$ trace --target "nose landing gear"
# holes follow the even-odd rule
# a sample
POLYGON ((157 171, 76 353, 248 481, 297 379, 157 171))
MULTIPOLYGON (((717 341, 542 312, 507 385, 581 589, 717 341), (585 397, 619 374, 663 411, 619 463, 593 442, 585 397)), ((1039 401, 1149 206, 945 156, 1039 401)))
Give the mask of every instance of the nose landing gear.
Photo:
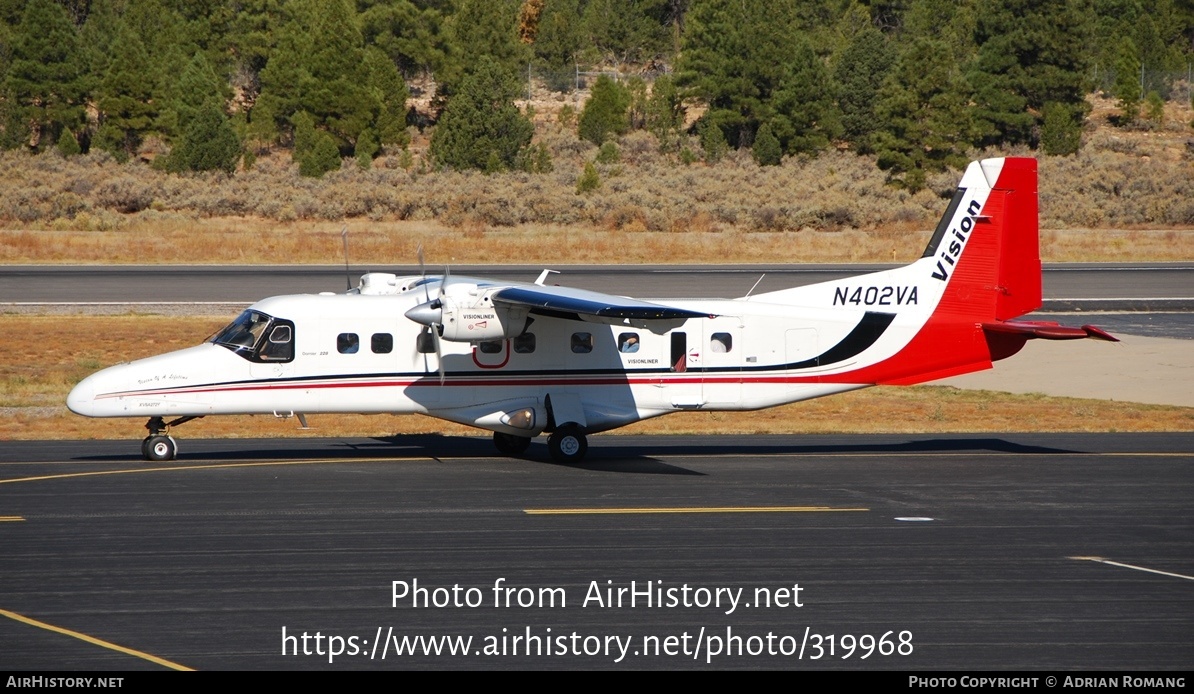
POLYGON ((174 460, 177 454, 178 446, 176 440, 167 433, 170 427, 177 426, 195 419, 202 418, 198 416, 183 416, 166 424, 161 416, 150 418, 145 427, 150 433, 142 442, 141 451, 144 460, 152 462, 164 462, 174 460))

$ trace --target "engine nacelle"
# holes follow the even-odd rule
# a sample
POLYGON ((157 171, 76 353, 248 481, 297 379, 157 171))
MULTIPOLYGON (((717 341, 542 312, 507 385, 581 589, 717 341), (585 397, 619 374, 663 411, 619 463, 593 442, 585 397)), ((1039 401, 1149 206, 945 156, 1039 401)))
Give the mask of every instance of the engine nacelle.
POLYGON ((470 342, 490 341, 516 337, 524 332, 527 326, 528 309, 496 307, 490 304, 484 304, 480 307, 458 305, 452 297, 443 297, 441 301, 442 305, 442 338, 449 341, 470 342))

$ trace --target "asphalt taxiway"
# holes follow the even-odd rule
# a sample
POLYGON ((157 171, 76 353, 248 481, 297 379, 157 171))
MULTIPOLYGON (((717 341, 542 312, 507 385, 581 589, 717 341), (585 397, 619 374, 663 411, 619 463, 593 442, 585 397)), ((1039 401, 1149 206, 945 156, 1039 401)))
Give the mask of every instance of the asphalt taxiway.
POLYGON ((141 463, 134 442, 0 442, 0 661, 7 670, 130 670, 181 667, 210 670, 519 669, 775 669, 1131 671, 1188 669, 1194 643, 1194 434, 1035 434, 1031 435, 594 437, 587 462, 575 468, 551 464, 541 443, 520 460, 496 456, 485 438, 423 436, 351 440, 182 440, 180 460, 168 466, 141 463), (434 645, 442 654, 395 655, 395 649, 434 645))

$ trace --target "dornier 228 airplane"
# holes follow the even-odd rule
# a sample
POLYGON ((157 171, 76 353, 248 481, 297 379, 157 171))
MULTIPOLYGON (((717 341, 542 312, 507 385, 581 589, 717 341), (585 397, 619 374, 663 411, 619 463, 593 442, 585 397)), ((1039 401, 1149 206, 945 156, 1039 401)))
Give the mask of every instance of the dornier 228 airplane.
POLYGON ((579 462, 587 452, 587 435, 677 411, 754 410, 878 385, 915 384, 983 369, 1019 351, 1028 339, 1116 339, 1094 326, 1068 327, 1053 322, 1013 320, 1041 306, 1036 160, 1010 157, 971 163, 921 258, 904 267, 734 299, 641 300, 546 284, 547 270, 533 283, 498 282, 450 275, 398 277, 387 273, 364 274, 358 287, 343 294, 277 296, 256 303, 202 345, 105 369, 80 381, 67 398, 72 412, 92 417, 148 417, 142 450, 147 461, 173 460, 178 449, 169 429, 200 416, 235 414, 305 415, 315 413, 418 413, 490 430, 500 453, 524 453, 533 437, 547 432, 551 458, 564 463, 579 462))

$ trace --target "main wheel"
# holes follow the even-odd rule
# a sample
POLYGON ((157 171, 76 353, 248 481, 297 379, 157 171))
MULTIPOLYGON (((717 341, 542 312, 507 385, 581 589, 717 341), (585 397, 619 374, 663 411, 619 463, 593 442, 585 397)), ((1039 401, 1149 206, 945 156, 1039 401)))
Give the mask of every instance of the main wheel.
POLYGON ((169 436, 159 435, 154 435, 147 438, 142 445, 143 452, 146 460, 154 462, 160 462, 169 461, 175 459, 177 452, 177 444, 173 438, 169 436))
POLYGON ((514 456, 519 455, 525 452, 528 448, 531 442, 531 438, 514 435, 501 432, 494 432, 493 439, 496 447, 503 455, 514 456))
POLYGON ((549 438, 548 443, 551 456, 556 462, 567 464, 576 464, 582 460, 587 452, 587 441, 585 436, 576 424, 566 424, 557 428, 549 438))

